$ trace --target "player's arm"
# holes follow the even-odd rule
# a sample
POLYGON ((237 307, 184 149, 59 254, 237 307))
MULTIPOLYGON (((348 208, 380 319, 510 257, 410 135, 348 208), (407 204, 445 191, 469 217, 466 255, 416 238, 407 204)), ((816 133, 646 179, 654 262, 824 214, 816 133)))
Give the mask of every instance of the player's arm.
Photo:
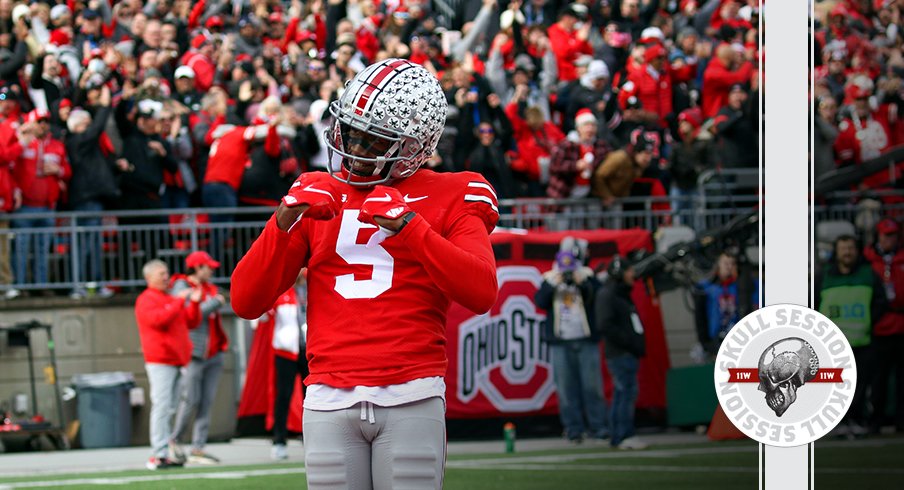
POLYGON ((237 265, 232 275, 230 297, 232 308, 238 316, 247 319, 257 319, 270 309, 278 297, 293 284, 308 255, 308 243, 303 231, 293 228, 292 233, 280 229, 277 225, 276 213, 267 222, 263 231, 237 265))
POLYGON ((489 311, 496 300, 498 289, 495 259, 484 222, 477 216, 466 214, 457 220, 447 237, 442 236, 434 230, 426 220, 416 215, 398 236, 411 249, 420 251, 417 256, 433 282, 453 300, 478 314, 489 311))
POLYGON ((310 228, 302 219, 325 220, 332 219, 341 209, 341 194, 334 179, 324 172, 311 172, 300 176, 283 198, 277 210, 267 223, 262 233, 237 265, 231 280, 231 300, 233 309, 239 317, 255 320, 269 310, 282 293, 291 287, 307 260, 309 251, 308 232, 310 228))
POLYGON ((461 198, 458 212, 452 216, 447 230, 441 235, 422 217, 411 211, 396 188, 377 185, 372 193, 375 199, 366 198, 358 218, 363 222, 375 224, 395 235, 411 249, 418 251, 415 255, 419 259, 433 282, 453 300, 475 312, 482 313, 488 311, 495 302, 498 290, 495 261, 488 234, 495 226, 499 216, 495 193, 486 181, 478 176, 468 186, 461 198))

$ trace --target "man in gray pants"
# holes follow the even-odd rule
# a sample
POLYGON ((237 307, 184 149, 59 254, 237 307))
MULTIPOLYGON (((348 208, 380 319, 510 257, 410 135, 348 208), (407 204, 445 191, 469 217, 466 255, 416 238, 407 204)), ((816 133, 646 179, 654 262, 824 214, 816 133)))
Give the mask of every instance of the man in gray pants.
POLYGON ((218 464, 220 460, 204 451, 209 431, 210 413, 224 361, 223 357, 229 343, 223 328, 219 308, 225 303, 225 299, 210 280, 214 271, 221 264, 204 251, 195 251, 186 257, 187 274, 174 276, 172 295, 186 289, 196 288, 202 291, 199 325, 190 325, 189 335, 192 343, 191 361, 183 370, 181 397, 169 446, 171 450, 170 459, 185 461, 185 455, 178 445, 178 439, 188 425, 192 412, 196 411, 192 435, 191 449, 187 461, 196 464, 218 464))

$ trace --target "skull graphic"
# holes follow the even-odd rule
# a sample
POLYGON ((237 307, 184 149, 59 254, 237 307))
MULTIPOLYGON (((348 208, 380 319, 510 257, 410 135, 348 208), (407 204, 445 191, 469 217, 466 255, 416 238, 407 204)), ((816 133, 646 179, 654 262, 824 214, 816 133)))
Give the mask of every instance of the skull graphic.
POLYGON ((815 351, 809 343, 800 338, 792 337, 775 342, 766 349, 760 357, 758 366, 759 382, 758 389, 766 394, 766 403, 775 413, 780 418, 797 398, 797 390, 807 382, 814 378, 819 368, 819 361, 815 351))

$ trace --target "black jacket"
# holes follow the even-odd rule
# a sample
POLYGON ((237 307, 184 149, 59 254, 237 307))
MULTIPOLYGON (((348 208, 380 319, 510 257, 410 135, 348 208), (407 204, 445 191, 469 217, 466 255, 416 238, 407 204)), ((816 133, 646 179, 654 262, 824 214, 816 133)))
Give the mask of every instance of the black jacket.
POLYGON ((69 186, 69 201, 72 206, 90 201, 101 201, 108 204, 121 196, 112 158, 104 155, 100 148, 99 141, 111 112, 110 107, 102 107, 96 113, 90 126, 84 132, 77 134, 67 134, 65 144, 70 163, 72 167, 72 176, 69 186))
POLYGON ((160 207, 160 198, 164 181, 164 169, 175 173, 178 169, 178 163, 169 144, 156 135, 149 136, 136 129, 125 138, 123 144, 123 156, 133 168, 122 175, 121 182, 122 197, 121 202, 124 209, 155 209, 160 207), (166 150, 166 156, 162 157, 151 151, 148 145, 150 141, 160 142, 166 150))
POLYGON ((691 190, 696 189, 698 177, 703 171, 716 168, 715 156, 713 151, 712 140, 704 140, 696 139, 689 143, 679 142, 672 147, 670 171, 674 182, 680 190, 691 190))
POLYGON ((645 356, 645 336, 643 332, 637 334, 632 321, 632 315, 637 315, 637 310, 631 298, 632 285, 610 279, 599 290, 596 296, 595 307, 595 320, 605 342, 605 356, 609 359, 628 354, 638 358, 645 356))

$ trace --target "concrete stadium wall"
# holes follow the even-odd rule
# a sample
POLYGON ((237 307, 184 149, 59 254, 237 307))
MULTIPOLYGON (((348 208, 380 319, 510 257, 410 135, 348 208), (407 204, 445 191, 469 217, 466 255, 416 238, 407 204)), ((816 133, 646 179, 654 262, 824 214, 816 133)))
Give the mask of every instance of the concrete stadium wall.
MULTIPOLYGON (((133 408, 131 444, 136 445, 148 445, 149 391, 134 313, 134 296, 120 296, 109 302, 100 301, 90 307, 67 300, 23 300, 6 303, 0 314, 0 325, 8 325, 35 320, 52 325, 56 349, 58 373, 61 389, 70 385, 72 375, 113 371, 126 371, 134 374, 136 385, 144 389, 145 406, 133 408)), ((223 375, 220 381, 210 426, 210 440, 226 440, 233 436, 236 425, 236 409, 240 394, 236 377, 237 356, 234 339, 236 329, 244 327, 244 322, 236 322, 234 316, 225 316, 224 325, 231 342, 223 375)), ((9 347, 6 334, 0 333, 0 404, 9 403, 15 394, 22 393, 31 397, 27 351, 24 347, 9 347)), ((37 388, 38 411, 54 424, 58 422, 53 385, 48 383, 50 360, 45 333, 39 330, 31 333, 37 388)), ((64 402, 64 418, 68 424, 76 414, 75 402, 64 402)), ((184 436, 190 438, 190 431, 184 436)))

